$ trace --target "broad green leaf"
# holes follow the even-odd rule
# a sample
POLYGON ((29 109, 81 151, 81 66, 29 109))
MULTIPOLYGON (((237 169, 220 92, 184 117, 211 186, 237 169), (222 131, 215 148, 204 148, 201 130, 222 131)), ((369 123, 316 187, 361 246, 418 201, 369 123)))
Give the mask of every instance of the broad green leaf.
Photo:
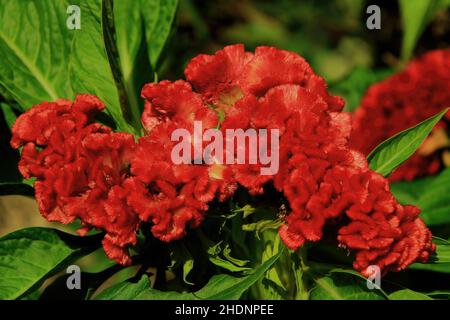
MULTIPOLYGON (((351 269, 336 268, 332 268, 332 269, 328 271, 331 273, 339 273, 343 274, 352 275, 355 277, 360 279, 365 283, 367 282, 367 278, 366 278, 362 275, 356 271, 351 269)), ((388 298, 388 296, 386 292, 380 287, 381 288, 376 287, 377 291, 378 291, 386 298, 388 298)))
POLYGON ((73 39, 69 70, 73 91, 77 93, 87 93, 94 94, 100 98, 106 105, 107 111, 117 124, 118 129, 122 131, 133 132, 133 130, 124 119, 127 118, 127 99, 125 91, 123 87, 122 76, 115 60, 117 52, 113 40, 113 19, 112 8, 109 0, 93 0, 89 1, 83 1, 79 4, 82 14, 81 29, 76 31, 73 39))
POLYGON ((422 293, 418 292, 408 289, 404 289, 392 293, 389 295, 389 299, 392 300, 433 300, 432 298, 422 293))
POLYGON ((143 106, 143 101, 140 97, 140 92, 144 84, 151 81, 153 72, 148 59, 143 19, 143 5, 149 5, 142 1, 114 0, 114 18, 116 34, 116 42, 119 55, 120 65, 122 71, 124 82, 128 96, 132 120, 135 126, 140 124, 140 117, 143 106))
POLYGON ((409 158, 419 147, 434 127, 447 112, 449 109, 448 107, 439 113, 427 119, 415 126, 401 132, 384 141, 375 148, 367 157, 370 168, 384 176, 388 175, 396 168, 409 158))
POLYGON ((20 106, 23 111, 43 101, 52 101, 62 98, 73 99, 76 93, 88 93, 95 94, 106 103, 108 112, 122 131, 133 131, 123 118, 127 116, 127 99, 117 59, 113 32, 114 26, 112 16, 111 0, 73 1, 64 0, 60 1, 47 0, 37 1, 27 1, 5 0, 0 7, 0 51, 2 58, 0 62, 0 85, 20 106), (81 30, 70 30, 65 23, 69 16, 67 12, 69 5, 78 5, 81 11, 81 30), (21 12, 20 16, 11 14, 11 12, 21 12))
POLYGON ((424 220, 427 225, 432 226, 450 223, 450 168, 447 168, 438 175, 433 177, 429 177, 409 182, 399 182, 391 184, 391 190, 398 200, 403 204, 412 204, 421 208, 421 213, 420 217, 424 220))
POLYGON ((145 32, 147 43, 148 53, 148 57, 153 70, 157 70, 159 63, 160 57, 166 44, 168 38, 170 34, 176 11, 178 4, 178 0, 140 0, 140 4, 144 20, 145 32))
POLYGON ((23 110, 29 109, 34 105, 46 100, 52 101, 61 98, 73 99, 73 95, 68 70, 68 60, 70 56, 70 45, 75 31, 69 30, 66 26, 68 1, 29 1, 3 0, 0 7, 0 83, 19 104, 23 110))
POLYGON ((123 282, 112 287, 106 289, 97 296, 96 299, 103 300, 127 300, 131 299, 142 300, 194 300, 201 299, 224 300, 236 300, 240 298, 244 292, 248 290, 257 280, 261 278, 264 274, 276 261, 280 255, 281 252, 254 269, 252 273, 242 277, 235 277, 223 274, 213 276, 203 288, 193 293, 163 292, 151 288, 147 277, 144 275, 138 283, 123 282))
POLYGON ((99 235, 81 238, 53 229, 36 227, 19 230, 0 238, 0 299, 16 299, 25 295, 41 284, 47 278, 69 265, 78 258, 95 250, 101 245, 99 235))
POLYGON ((347 275, 334 273, 330 275, 321 277, 315 279, 315 285, 312 290, 310 296, 311 300, 383 300, 384 298, 381 292, 377 289, 373 290, 368 289, 366 285, 366 281, 357 278, 351 275, 347 275))
POLYGON ((408 61, 412 54, 416 45, 416 44, 422 33, 435 14, 437 9, 442 8, 447 4, 443 1, 435 0, 428 1, 420 0, 399 0, 399 4, 402 22, 403 33, 402 48, 402 61, 408 61))

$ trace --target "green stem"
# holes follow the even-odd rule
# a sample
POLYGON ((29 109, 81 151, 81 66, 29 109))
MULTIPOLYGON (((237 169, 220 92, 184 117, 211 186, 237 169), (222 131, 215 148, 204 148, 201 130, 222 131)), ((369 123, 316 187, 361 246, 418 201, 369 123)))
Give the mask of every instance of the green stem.
POLYGON ((296 300, 309 300, 309 291, 305 277, 305 273, 309 270, 309 266, 307 264, 307 253, 306 248, 302 247, 296 252, 292 253, 291 258, 292 256, 292 268, 294 272, 295 284, 295 292, 293 298, 296 300))

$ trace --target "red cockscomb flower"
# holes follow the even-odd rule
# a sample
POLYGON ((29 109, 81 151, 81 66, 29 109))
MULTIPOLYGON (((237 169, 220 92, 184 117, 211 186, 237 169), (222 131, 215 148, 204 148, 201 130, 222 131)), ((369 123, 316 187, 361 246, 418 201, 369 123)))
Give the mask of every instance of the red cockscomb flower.
POLYGON ((93 95, 78 95, 73 103, 63 100, 52 103, 45 102, 34 107, 20 116, 12 127, 13 136, 11 143, 14 148, 23 147, 19 168, 25 178, 36 177, 35 186, 35 194, 41 214, 50 221, 57 221, 66 224, 79 218, 84 226, 78 233, 84 234, 92 227, 104 230, 106 234, 103 243, 107 256, 125 265, 130 262, 126 249, 127 245, 136 243, 135 231, 139 222, 138 217, 127 204, 128 191, 133 182, 128 176, 127 170, 134 147, 134 136, 124 133, 115 133, 109 128, 92 122, 93 116, 104 108, 104 104, 93 95))
MULTIPOLYGON (((448 107, 450 99, 450 49, 432 51, 413 61, 402 71, 370 87, 363 98, 360 106, 356 112, 350 145, 367 155, 370 151, 387 138, 418 123, 448 107)), ((433 144, 429 138, 416 153, 390 176, 390 181, 405 180, 412 180, 417 177, 435 174, 442 167, 441 160, 441 154, 442 148, 450 146, 448 138, 434 140, 433 144)), ((444 131, 449 126, 450 111, 434 130, 435 134, 440 130, 444 131)))
POLYGON ((233 178, 254 193, 262 193, 264 184, 271 180, 279 191, 283 192, 289 202, 291 212, 287 216, 280 230, 280 236, 289 248, 295 249, 303 245, 305 241, 316 241, 322 238, 322 231, 327 220, 345 216, 353 222, 341 229, 338 239, 342 244, 358 252, 354 267, 365 275, 365 268, 370 264, 377 264, 385 271, 402 269, 414 261, 423 261, 434 249, 429 232, 418 217, 418 209, 410 206, 402 207, 390 193, 386 179, 370 171, 364 156, 349 147, 348 142, 351 129, 350 115, 340 112, 343 106, 342 100, 327 93, 324 80, 315 74, 303 58, 293 53, 267 47, 258 47, 254 54, 244 52, 243 45, 228 46, 214 55, 201 55, 193 59, 188 65, 185 72, 187 79, 202 96, 204 101, 225 115, 220 129, 235 128, 247 129, 278 128, 281 134, 279 152, 280 166, 278 174, 262 178, 252 165, 233 165, 233 178), (356 228, 360 225, 355 221, 361 217, 374 226, 369 238, 366 227, 356 228), (386 226, 380 220, 380 214, 387 221, 398 221, 385 235, 386 226), (361 248, 361 239, 367 243, 361 248), (375 188, 381 183, 384 188, 375 188))
MULTIPOLYGON (((171 134, 178 129, 185 129, 192 134, 194 126, 194 121, 201 121, 203 128, 203 133, 207 129, 216 127, 218 121, 216 113, 204 104, 200 95, 193 92, 191 86, 186 82, 180 80, 175 82, 163 81, 159 83, 145 85, 142 91, 142 97, 146 99, 144 111, 142 115, 142 122, 147 134, 139 140, 134 158, 131 162, 131 173, 146 186, 135 193, 130 197, 130 203, 139 214, 140 219, 153 222, 152 231, 154 236, 164 241, 170 241, 178 239, 184 236, 188 226, 192 228, 199 226, 203 218, 203 214, 208 208, 208 203, 217 197, 223 200, 228 197, 235 191, 236 185, 230 181, 226 168, 219 165, 210 165, 190 163, 184 164, 173 164, 172 151, 177 142, 171 140, 171 134)), ((192 155, 194 154, 194 145, 190 144, 192 155)))

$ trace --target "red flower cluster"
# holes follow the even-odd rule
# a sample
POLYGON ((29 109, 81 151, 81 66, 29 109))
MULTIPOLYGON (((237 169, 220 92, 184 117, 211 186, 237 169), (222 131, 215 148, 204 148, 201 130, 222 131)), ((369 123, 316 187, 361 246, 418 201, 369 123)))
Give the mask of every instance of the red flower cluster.
MULTIPOLYGON (((350 145, 363 153, 367 154, 380 143, 389 137, 416 124, 437 113, 449 106, 450 96, 450 49, 432 51, 411 62, 404 71, 398 73, 370 87, 363 98, 360 107, 356 110, 350 145)), ((430 146, 430 138, 416 153, 390 176, 390 181, 405 180, 412 180, 417 177, 435 174, 441 167, 441 149, 449 142, 439 143, 439 138, 435 140, 434 146, 430 146)), ((450 121, 450 111, 438 125, 435 131, 448 128, 450 121)))
POLYGON ((262 193, 264 184, 271 180, 279 191, 283 192, 289 202, 291 211, 280 231, 280 236, 289 248, 295 249, 303 245, 305 241, 321 240, 323 228, 327 220, 344 217, 351 222, 339 230, 338 239, 342 245, 357 252, 354 267, 367 276, 366 268, 374 263, 386 272, 390 270, 397 271, 405 268, 414 261, 425 261, 435 248, 431 241, 431 234, 418 216, 419 209, 409 206, 401 206, 390 193, 387 180, 369 169, 365 157, 347 146, 351 128, 349 115, 341 112, 343 101, 339 98, 328 95, 324 80, 315 74, 305 60, 293 53, 267 47, 258 47, 254 54, 246 53, 241 45, 227 47, 212 56, 200 55, 190 62, 185 71, 187 79, 202 96, 204 101, 214 108, 224 111, 225 115, 221 126, 222 130, 229 128, 278 128, 281 134, 280 143, 280 171, 274 176, 259 176, 254 165, 234 165, 232 177, 240 184, 248 188, 251 193, 262 193))
POLYGON ((216 113, 204 104, 200 95, 192 91, 191 86, 186 82, 180 80, 175 82, 163 81, 157 84, 146 84, 142 91, 142 95, 146 100, 145 109, 142 115, 142 122, 147 134, 139 140, 134 158, 131 164, 131 172, 145 187, 130 198, 130 203, 139 214, 140 218, 145 221, 151 220, 153 223, 152 232, 154 236, 164 241, 170 241, 178 239, 185 235, 186 226, 197 227, 203 219, 203 214, 208 208, 207 204, 217 196, 223 200, 234 192, 236 184, 228 182, 225 170, 216 166, 212 166, 188 164, 174 165, 171 159, 171 152, 176 143, 171 140, 171 134, 175 129, 184 128, 193 133, 193 121, 202 121, 204 130, 217 126, 218 121, 216 113))
POLYGON ((271 182, 288 199, 290 212, 280 230, 280 236, 289 248, 295 249, 307 242, 321 239, 324 226, 329 219, 344 224, 339 231, 338 239, 341 244, 356 251, 355 268, 365 274, 368 265, 377 264, 385 271, 403 269, 414 261, 425 261, 435 248, 431 241, 431 234, 418 216, 419 211, 416 207, 400 205, 390 193, 387 180, 369 169, 364 156, 349 147, 348 142, 351 129, 349 114, 342 113, 343 100, 327 93, 325 81, 314 73, 305 60, 296 54, 269 47, 258 47, 254 53, 245 52, 243 45, 227 46, 213 55, 200 55, 191 60, 185 71, 187 81, 163 82, 145 85, 141 94, 146 101, 142 121, 146 133, 136 144, 129 135, 112 132, 107 128, 91 123, 92 115, 104 106, 92 97, 78 96, 73 105, 67 102, 45 103, 35 107, 20 117, 13 129, 13 147, 24 145, 20 171, 27 177, 37 176, 36 193, 42 213, 49 219, 67 222, 79 217, 86 226, 106 230, 105 249, 109 256, 127 264, 126 246, 135 242, 134 232, 140 221, 152 221, 152 235, 164 241, 172 241, 185 235, 187 226, 193 228, 200 224, 212 199, 225 200, 233 194, 238 183, 254 194, 264 193, 264 185, 271 182), (170 156, 176 142, 170 141, 174 129, 184 128, 192 133, 194 121, 202 121, 203 130, 218 127, 223 131, 227 129, 278 129, 280 133, 279 172, 271 176, 259 175, 260 164, 174 164, 170 156))
POLYGON ((126 199, 133 182, 128 176, 128 168, 134 147, 134 136, 124 133, 115 133, 109 128, 92 122, 94 116, 104 108, 104 104, 93 95, 78 95, 73 103, 65 100, 60 100, 53 103, 44 102, 34 107, 20 116, 12 128, 13 136, 10 144, 16 148, 23 146, 19 169, 25 178, 36 177, 35 188, 35 195, 39 205, 39 210, 46 219, 67 224, 79 218, 85 227, 78 231, 83 235, 92 227, 105 230, 106 234, 103 241, 103 245, 108 256, 123 264, 130 263, 126 250, 127 245, 136 243, 135 231, 139 221, 138 216, 126 205, 126 199))

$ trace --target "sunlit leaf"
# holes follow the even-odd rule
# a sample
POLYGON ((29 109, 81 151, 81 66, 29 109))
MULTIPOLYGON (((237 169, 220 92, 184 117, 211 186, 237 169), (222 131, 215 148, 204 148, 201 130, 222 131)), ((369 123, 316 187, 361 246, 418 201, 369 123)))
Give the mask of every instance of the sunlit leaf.
POLYGON ((419 147, 434 127, 447 112, 448 108, 435 115, 412 127, 397 134, 378 145, 367 157, 370 168, 384 176, 388 176, 396 168, 409 158, 419 147))

